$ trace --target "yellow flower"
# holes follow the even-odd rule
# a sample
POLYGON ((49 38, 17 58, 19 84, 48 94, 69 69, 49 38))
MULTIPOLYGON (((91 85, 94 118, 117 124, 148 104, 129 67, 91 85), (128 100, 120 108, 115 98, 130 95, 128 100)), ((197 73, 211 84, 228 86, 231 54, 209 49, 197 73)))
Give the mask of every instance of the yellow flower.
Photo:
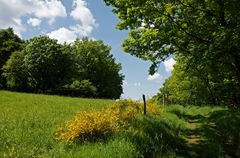
MULTIPOLYGON (((93 111, 84 111, 79 113, 71 120, 67 123, 66 128, 62 128, 59 131, 59 135, 58 139, 63 140, 71 141, 80 140, 86 140, 101 137, 107 136, 120 131, 129 126, 128 122, 133 119, 136 119, 137 114, 142 114, 143 108, 142 103, 131 100, 124 100, 117 102, 110 108, 105 109, 101 111, 91 110, 93 111)), ((147 113, 155 115, 161 112, 159 107, 152 103, 147 103, 147 113)))

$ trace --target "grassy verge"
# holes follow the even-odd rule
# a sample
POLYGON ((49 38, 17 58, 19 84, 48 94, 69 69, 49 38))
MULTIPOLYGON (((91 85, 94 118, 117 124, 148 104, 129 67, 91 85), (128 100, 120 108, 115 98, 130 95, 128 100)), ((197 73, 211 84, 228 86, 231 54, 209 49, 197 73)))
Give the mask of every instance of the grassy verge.
POLYGON ((212 107, 208 106, 200 107, 196 107, 190 106, 186 107, 175 105, 165 107, 163 112, 158 115, 148 115, 144 116, 140 114, 137 119, 132 122, 130 127, 107 138, 94 140, 93 142, 87 141, 80 143, 73 143, 57 140, 56 129, 64 126, 66 122, 72 119, 79 111, 92 109, 99 110, 112 105, 113 101, 109 100, 86 99, 29 94, 0 91, 0 106, 1 110, 0 117, 0 157, 41 157, 45 158, 50 157, 80 157, 123 158, 127 157, 131 158, 146 157, 200 157, 240 157, 240 111, 233 111, 223 107, 212 107))

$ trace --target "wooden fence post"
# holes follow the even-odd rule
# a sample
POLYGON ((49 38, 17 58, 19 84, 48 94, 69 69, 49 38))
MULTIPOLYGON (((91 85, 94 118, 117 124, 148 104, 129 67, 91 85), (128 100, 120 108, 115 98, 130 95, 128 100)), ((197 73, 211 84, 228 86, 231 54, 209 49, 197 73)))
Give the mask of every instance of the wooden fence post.
POLYGON ((146 104, 145 95, 143 93, 143 97, 144 107, 144 115, 146 115, 146 104))

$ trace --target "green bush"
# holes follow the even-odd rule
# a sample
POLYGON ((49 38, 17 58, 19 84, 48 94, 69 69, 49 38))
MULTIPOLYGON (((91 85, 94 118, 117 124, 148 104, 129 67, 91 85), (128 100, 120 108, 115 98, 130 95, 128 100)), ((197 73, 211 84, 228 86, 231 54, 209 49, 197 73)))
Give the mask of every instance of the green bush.
POLYGON ((75 96, 90 97, 95 97, 97 94, 97 88, 93 85, 92 84, 89 80, 84 80, 80 81, 78 80, 74 80, 70 85, 66 85, 65 84, 64 89, 68 90, 71 94, 71 95, 75 96))

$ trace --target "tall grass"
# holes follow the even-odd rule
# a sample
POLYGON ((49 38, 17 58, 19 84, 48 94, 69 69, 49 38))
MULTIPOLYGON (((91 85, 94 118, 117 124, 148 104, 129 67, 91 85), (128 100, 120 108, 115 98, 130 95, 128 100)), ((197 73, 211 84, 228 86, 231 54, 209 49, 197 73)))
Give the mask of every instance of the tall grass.
POLYGON ((71 119, 76 113, 82 110, 99 109, 110 105, 114 102, 110 100, 88 99, 84 99, 64 97, 30 94, 8 92, 6 91, 0 91, 0 110, 1 108, 0 117, 0 158, 4 155, 8 156, 12 154, 13 155, 21 157, 37 157, 49 152, 53 149, 57 152, 58 149, 54 149, 54 148, 58 146, 58 142, 55 139, 55 129, 64 125, 67 120, 71 119))
POLYGON ((42 95, 18 93, 4 91, 0 91, 0 157, 44 157, 42 158, 58 157, 62 158, 69 157, 83 158, 87 157, 116 158, 123 158, 127 157, 131 158, 146 157, 160 158, 175 157, 240 157, 240 149, 240 115, 239 111, 232 111, 222 107, 209 107, 211 106, 199 107, 189 106, 185 107, 177 105, 167 106, 157 115, 152 115, 148 112, 146 116, 139 114, 134 121, 130 121, 129 127, 122 131, 117 133, 106 139, 94 139, 94 141, 84 141, 80 143, 75 142, 59 141, 56 129, 65 126, 66 122, 72 119, 78 112, 88 110, 100 110, 107 107, 112 106, 114 102, 110 100, 87 99, 42 95), (201 140, 196 146, 188 147, 188 135, 198 135, 201 140), (197 126, 191 129, 189 127, 190 124, 197 124, 197 126))

